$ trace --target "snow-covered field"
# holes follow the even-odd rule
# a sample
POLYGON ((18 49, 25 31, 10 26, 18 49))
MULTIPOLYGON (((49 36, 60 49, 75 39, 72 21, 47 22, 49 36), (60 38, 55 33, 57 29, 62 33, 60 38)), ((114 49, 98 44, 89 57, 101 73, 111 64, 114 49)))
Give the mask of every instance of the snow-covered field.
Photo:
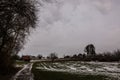
POLYGON ((120 63, 118 62, 112 62, 114 63, 110 62, 85 62, 75 61, 77 62, 73 61, 69 61, 71 62, 58 62, 52 63, 44 62, 38 63, 36 69, 48 70, 53 71, 57 71, 68 72, 77 74, 82 73, 87 74, 100 75, 98 74, 105 75, 106 75, 110 77, 114 77, 120 79, 120 63))

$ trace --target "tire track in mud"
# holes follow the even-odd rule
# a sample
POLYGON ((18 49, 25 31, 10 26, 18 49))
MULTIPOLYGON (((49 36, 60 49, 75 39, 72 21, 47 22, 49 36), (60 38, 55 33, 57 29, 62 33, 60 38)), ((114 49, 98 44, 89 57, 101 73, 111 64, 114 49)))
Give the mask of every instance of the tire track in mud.
POLYGON ((31 63, 24 65, 24 67, 10 80, 34 80, 33 77, 34 77, 32 73, 31 72, 32 67, 33 63, 31 63))

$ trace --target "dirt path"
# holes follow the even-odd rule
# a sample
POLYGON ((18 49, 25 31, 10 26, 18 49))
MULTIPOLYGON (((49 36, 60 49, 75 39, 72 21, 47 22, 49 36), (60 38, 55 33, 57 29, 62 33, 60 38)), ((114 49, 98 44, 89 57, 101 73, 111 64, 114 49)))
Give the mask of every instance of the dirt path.
POLYGON ((24 67, 14 76, 12 80, 33 80, 33 74, 31 72, 32 67, 33 63, 29 63, 29 64, 24 65, 24 67))

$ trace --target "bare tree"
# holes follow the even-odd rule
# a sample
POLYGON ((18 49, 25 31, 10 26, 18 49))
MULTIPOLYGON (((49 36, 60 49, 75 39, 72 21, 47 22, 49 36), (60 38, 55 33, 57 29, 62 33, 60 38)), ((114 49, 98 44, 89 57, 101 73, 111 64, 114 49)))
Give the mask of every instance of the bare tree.
POLYGON ((94 45, 93 44, 89 44, 85 47, 84 51, 87 52, 87 55, 95 55, 96 54, 94 45))
POLYGON ((26 36, 28 36, 30 32, 31 29, 34 28, 35 28, 36 14, 35 15, 36 9, 34 3, 30 0, 0 0, 0 73, 3 72, 7 72, 10 66, 11 67, 12 65, 11 56, 18 53, 21 49, 22 47, 23 49, 23 44, 24 46, 26 36))
POLYGON ((52 61, 53 63, 54 61, 54 60, 58 58, 57 54, 55 53, 51 53, 49 56, 49 57, 52 61))
POLYGON ((42 59, 44 57, 40 54, 38 54, 37 58, 40 59, 42 59))

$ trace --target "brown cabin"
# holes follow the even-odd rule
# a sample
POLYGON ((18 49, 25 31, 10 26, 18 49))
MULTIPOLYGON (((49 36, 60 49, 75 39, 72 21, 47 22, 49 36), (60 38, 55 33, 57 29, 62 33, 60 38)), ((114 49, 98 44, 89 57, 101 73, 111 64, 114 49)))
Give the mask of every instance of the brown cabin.
POLYGON ((23 55, 22 58, 22 60, 26 61, 30 61, 31 59, 29 55, 23 55))

